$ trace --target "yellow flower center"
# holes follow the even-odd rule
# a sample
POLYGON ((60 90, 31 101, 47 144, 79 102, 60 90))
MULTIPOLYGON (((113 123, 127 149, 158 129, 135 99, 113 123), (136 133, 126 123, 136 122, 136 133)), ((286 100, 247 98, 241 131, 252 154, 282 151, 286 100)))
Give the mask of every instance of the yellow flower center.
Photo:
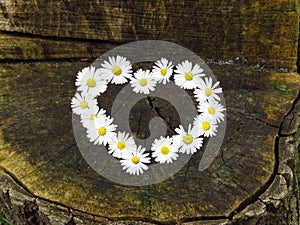
POLYGON ((167 68, 162 68, 161 71, 161 75, 164 76, 167 74, 167 68))
POLYGON ((122 69, 118 66, 114 66, 112 69, 112 73, 117 76, 118 76, 122 73, 122 69))
POLYGON ((211 114, 215 114, 215 108, 211 107, 208 108, 208 113, 211 114))
POLYGON ((90 116, 90 120, 94 120, 98 117, 96 116, 98 115, 94 114, 90 116))
POLYGON ((140 160, 139 157, 135 156, 132 158, 132 163, 137 164, 141 161, 140 160))
POLYGON ((170 150, 169 147, 165 146, 162 146, 161 148, 161 152, 164 156, 165 155, 169 154, 170 150))
POLYGON ((139 80, 139 84, 142 86, 148 85, 146 84, 148 83, 146 78, 143 78, 139 80))
POLYGON ((191 72, 187 72, 186 74, 185 72, 185 79, 189 81, 191 81, 193 78, 193 74, 191 72))
POLYGON ((203 122, 202 125, 203 130, 207 131, 208 130, 210 129, 210 123, 208 122, 203 122))
POLYGON ((87 80, 87 85, 90 87, 95 87, 96 86, 96 82, 95 79, 91 78, 90 78, 88 79, 87 80))
POLYGON ((126 146, 126 145, 123 141, 119 141, 121 142, 118 142, 117 146, 119 150, 123 150, 126 146))
POLYGON ((83 108, 87 108, 88 107, 88 103, 86 101, 82 101, 80 104, 81 107, 83 108))
POLYGON ((105 127, 101 127, 98 129, 98 133, 100 136, 104 136, 106 133, 106 128, 105 127))
POLYGON ((185 135, 183 140, 185 144, 191 144, 193 142, 193 138, 192 135, 188 134, 185 135))
POLYGON ((205 91, 205 95, 208 96, 210 96, 212 93, 212 89, 211 88, 207 88, 205 91))

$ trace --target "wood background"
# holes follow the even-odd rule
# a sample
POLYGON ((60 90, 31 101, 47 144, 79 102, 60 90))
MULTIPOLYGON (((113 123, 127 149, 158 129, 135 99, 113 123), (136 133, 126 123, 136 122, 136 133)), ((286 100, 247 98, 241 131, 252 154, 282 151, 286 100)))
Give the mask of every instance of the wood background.
POLYGON ((65 0, 61 1, 51 0, 29 0, 25 1, 13 0, 1 1, 0 30, 5 32, 1 42, 2 58, 18 59, 69 58, 77 58, 81 56, 90 57, 96 57, 114 45, 129 42, 136 40, 153 39, 167 40, 183 45, 196 53, 202 58, 209 60, 237 60, 269 67, 295 69, 297 57, 298 35, 298 1, 290 0, 277 0, 273 1, 263 0, 258 1, 254 0, 244 1, 245 0, 215 1, 200 0, 176 1, 172 0, 142 1, 87 1, 65 0))
MULTIPOLYGON (((297 174, 300 137, 300 108, 299 97, 300 77, 296 72, 299 29, 299 1, 285 0, 253 0, 207 1, 203 0, 187 1, 142 1, 12 0, 2 0, 0 4, 0 197, 0 213, 15 224, 209 224, 235 225, 240 224, 275 224, 284 225, 299 224, 299 198, 297 174), (174 42, 190 49, 206 61, 223 86, 228 116, 226 135, 220 153, 210 168, 199 175, 197 168, 201 153, 192 158, 189 164, 171 179, 159 184, 138 188, 114 184, 95 173, 81 156, 74 138, 71 121, 70 101, 75 91, 74 83, 77 72, 108 50, 125 43, 147 39, 156 39, 174 42)), ((146 116, 157 116, 158 112, 145 103, 137 107, 146 116)), ((171 109, 156 101, 160 116, 167 118, 171 109)), ((103 102, 112 102, 111 96, 106 96, 103 102)))

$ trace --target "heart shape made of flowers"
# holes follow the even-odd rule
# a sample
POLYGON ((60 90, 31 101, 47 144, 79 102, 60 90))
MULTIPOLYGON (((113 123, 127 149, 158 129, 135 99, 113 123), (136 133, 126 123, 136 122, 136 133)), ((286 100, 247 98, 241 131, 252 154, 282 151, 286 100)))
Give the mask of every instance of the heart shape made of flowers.
POLYGON ((132 175, 140 175, 147 169, 152 156, 157 163, 171 163, 179 157, 179 153, 184 154, 195 154, 202 146, 204 137, 208 138, 217 135, 218 124, 224 121, 224 114, 225 108, 220 102, 220 95, 223 89, 219 87, 219 81, 213 82, 212 78, 207 76, 202 68, 198 65, 186 60, 175 66, 166 57, 156 61, 151 71, 139 69, 133 73, 131 62, 124 57, 117 55, 116 57, 112 56, 102 63, 100 69, 93 66, 87 67, 78 73, 76 81, 77 91, 71 101, 71 106, 73 113, 79 115, 81 123, 87 130, 87 139, 96 145, 103 145, 107 147, 108 153, 120 160, 123 170, 132 175), (186 130, 182 125, 175 129, 176 135, 158 138, 153 141, 151 148, 151 155, 143 146, 137 146, 132 136, 128 133, 116 130, 117 125, 113 124, 113 118, 107 115, 105 110, 98 107, 97 98, 99 96, 107 90, 109 83, 118 85, 127 83, 129 81, 134 92, 146 95, 155 90, 156 84, 159 83, 166 85, 173 78, 176 85, 184 89, 194 90, 194 96, 198 104, 197 106, 199 114, 194 119, 193 124, 189 124, 186 130))

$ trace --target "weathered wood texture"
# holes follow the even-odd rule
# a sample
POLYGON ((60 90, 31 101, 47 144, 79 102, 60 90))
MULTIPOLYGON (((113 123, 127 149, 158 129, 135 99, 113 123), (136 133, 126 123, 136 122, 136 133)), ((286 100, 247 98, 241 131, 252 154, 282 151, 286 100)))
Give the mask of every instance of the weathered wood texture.
MULTIPOLYGON (((290 182, 284 180, 285 175, 290 176, 294 168, 289 168, 284 164, 277 170, 277 145, 276 138, 283 118, 292 106, 293 101, 297 97, 300 79, 298 74, 264 71, 242 66, 224 65, 211 65, 224 90, 227 105, 228 123, 225 139, 220 153, 209 169, 199 174, 198 163, 202 155, 201 151, 191 159, 190 163, 172 178, 162 183, 145 187, 131 187, 117 185, 105 179, 96 173, 89 167, 81 156, 73 136, 71 119, 70 100, 74 93, 74 83, 76 72, 88 64, 82 63, 41 63, 37 64, 2 64, 0 72, 1 89, 0 94, 0 166, 14 176, 16 180, 27 187, 32 196, 39 196, 38 199, 46 199, 63 204, 65 208, 74 209, 105 218, 116 220, 127 220, 175 223, 194 221, 200 218, 220 219, 232 223, 239 220, 239 214, 235 214, 257 199, 261 206, 254 209, 268 210, 268 205, 272 203, 276 209, 276 198, 280 204, 286 192, 274 192, 283 181, 283 187, 293 188, 290 182), (265 196, 260 196, 274 180, 274 185, 265 196), (277 173, 283 176, 276 177, 277 173), (267 204, 262 204, 259 199, 267 204)), ((286 152, 294 150, 282 145, 279 162, 290 163, 290 159, 286 152)), ((62 213, 63 222, 70 219, 70 213, 62 213)), ((101 102, 114 101, 110 96, 101 102)), ((51 215, 51 211, 44 209, 42 213, 51 215)), ((241 217, 240 221, 248 218, 248 210, 245 216, 241 217)), ((161 114, 170 112, 162 110, 161 114)), ((15 219, 8 214, 9 219, 15 219)))
MULTIPOLYGON (((298 1, 290 0, 281 0, 271 1, 267 0, 209 1, 201 0, 175 1, 171 0, 163 1, 159 0, 155 1, 83 1, 67 0, 63 1, 49 0, 28 1, 6 0, 1 2, 0 19, 0 30, 5 31, 37 35, 41 37, 65 37, 79 39, 86 39, 121 43, 144 39, 161 39, 175 42, 191 49, 204 59, 231 60, 238 58, 256 64, 273 67, 295 68, 297 56, 298 24, 298 1)), ((11 48, 10 52, 16 53, 25 47, 22 42, 19 47, 2 41, 1 45, 11 48)), ((34 58, 41 55, 33 54, 29 56, 34 58)), ((32 42, 33 49, 38 46, 32 42)), ((42 50, 46 52, 50 47, 42 50)), ((19 58, 18 53, 14 57, 19 58)))
MULTIPOLYGON (((196 52, 201 58, 220 63, 210 65, 223 87, 226 100, 228 117, 226 136, 220 153, 209 169, 199 175, 198 166, 202 153, 196 154, 186 166, 173 177, 165 182, 147 187, 128 187, 115 184, 103 178, 90 168, 80 154, 73 136, 71 119, 70 100, 74 93, 75 74, 89 63, 80 62, 0 64, 0 213, 16 224, 165 224, 207 225, 268 224, 289 225, 299 224, 299 196, 296 166, 299 155, 300 129, 299 74, 276 72, 279 68, 294 70, 296 65, 299 29, 299 1, 287 0, 253 0, 207 1, 203 0, 173 1, 110 1, 0 0, 0 60, 39 60, 95 58, 119 44, 142 39, 158 39, 176 42, 196 52), (244 64, 273 68, 273 70, 262 70, 257 67, 248 67, 244 64), (229 59, 244 66, 223 64, 229 59), (298 104, 292 104, 298 97, 298 104)), ((171 121, 169 117, 172 108, 156 99, 151 107, 146 101, 137 105, 131 113, 142 115, 145 123, 153 116, 161 116, 167 120, 170 127, 176 126, 176 120, 171 121)), ((109 107, 118 89, 114 88, 110 93, 102 96, 103 106, 109 107)), ((142 138, 147 134, 145 127, 131 120, 134 132, 142 138)))
POLYGON ((9 218, 9 221, 15 225, 89 225, 103 224, 112 225, 149 225, 150 223, 135 221, 127 221, 115 222, 108 219, 87 214, 58 204, 52 203, 48 201, 34 196, 25 189, 20 186, 20 184, 15 182, 9 174, 1 170, 0 173, 0 212, 5 215, 6 218, 9 218))
POLYGON ((234 216, 233 220, 229 224, 261 224, 263 225, 268 224, 272 225, 276 224, 281 225, 296 225, 300 224, 299 199, 299 173, 297 176, 296 167, 299 168, 300 138, 300 101, 298 97, 292 109, 282 122, 280 131, 277 138, 275 151, 278 156, 278 168, 272 184, 269 187, 257 200, 257 201, 250 205, 245 210, 234 216))
POLYGON ((116 46, 116 44, 101 42, 103 43, 92 41, 88 42, 83 40, 67 40, 56 38, 44 38, 32 36, 28 37, 25 37, 19 34, 9 34, 0 32, 0 60, 51 60, 62 59, 66 60, 71 59, 79 59, 88 60, 91 58, 98 58, 102 54, 116 46))

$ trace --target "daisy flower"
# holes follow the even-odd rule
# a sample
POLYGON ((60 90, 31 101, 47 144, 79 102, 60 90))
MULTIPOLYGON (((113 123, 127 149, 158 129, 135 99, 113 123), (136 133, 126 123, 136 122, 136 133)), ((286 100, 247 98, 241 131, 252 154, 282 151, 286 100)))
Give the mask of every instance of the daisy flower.
POLYGON ((99 107, 97 105, 93 105, 85 111, 81 116, 81 122, 83 126, 83 127, 87 128, 91 128, 95 126, 95 122, 94 124, 96 118, 105 117, 105 112, 107 112, 103 109, 100 109, 99 111, 99 107))
POLYGON ((149 94, 150 92, 155 90, 156 81, 154 79, 151 75, 150 72, 150 70, 142 71, 144 70, 140 69, 138 71, 134 73, 134 77, 133 78, 132 77, 130 82, 134 92, 138 93, 149 94))
POLYGON ((194 121, 194 126, 197 127, 198 127, 199 133, 199 135, 203 135, 204 137, 208 137, 215 136, 216 134, 218 125, 214 122, 212 116, 203 114, 202 114, 198 116, 197 116, 194 121))
POLYGON ((127 82, 127 78, 131 78, 132 67, 130 62, 124 57, 118 55, 117 57, 109 57, 109 60, 103 62, 105 63, 101 64, 102 68, 100 68, 100 72, 105 75, 106 78, 109 83, 111 81, 112 84, 123 84, 127 82))
POLYGON ((182 125, 175 129, 178 135, 174 135, 173 137, 175 145, 176 145, 179 147, 179 151, 180 153, 193 154, 201 147, 202 147, 203 140, 204 139, 199 137, 197 128, 195 125, 192 129, 191 126, 191 124, 189 124, 187 133, 184 129, 182 125))
POLYGON ((161 60, 156 61, 154 66, 153 67, 152 74, 156 81, 160 83, 167 84, 165 83, 169 82, 170 76, 172 75, 173 71, 173 66, 171 60, 170 62, 165 58, 161 58, 161 60))
POLYGON ((185 89, 193 89, 197 87, 196 79, 198 79, 206 75, 203 73, 203 69, 197 64, 195 64, 193 68, 192 63, 187 60, 183 62, 181 63, 183 64, 177 64, 175 72, 178 73, 174 75, 175 83, 178 86, 185 89))
POLYGON ((108 116, 107 118, 106 116, 104 117, 96 118, 94 121, 94 126, 87 129, 87 137, 89 138, 90 142, 94 142, 94 144, 95 144, 102 145, 100 144, 106 145, 110 140, 111 142, 112 137, 115 135, 116 125, 112 124, 113 119, 108 116))
POLYGON ((222 88, 218 87, 220 82, 218 81, 213 84, 212 78, 210 76, 209 78, 205 77, 205 80, 201 79, 199 79, 197 80, 198 88, 194 90, 195 97, 197 101, 202 102, 206 100, 215 100, 219 101, 220 99, 220 98, 217 94, 223 93, 222 92, 222 88))
POLYGON ((120 130, 117 135, 113 136, 109 144, 109 153, 113 155, 114 157, 118 158, 122 158, 123 155, 128 151, 132 151, 136 149, 136 145, 134 140, 133 137, 129 137, 129 134, 124 132, 120 132, 120 130))
POLYGON ((107 83, 101 75, 100 77, 100 71, 98 70, 96 70, 96 68, 92 66, 93 67, 88 68, 84 68, 81 72, 78 73, 75 85, 78 86, 78 91, 81 91, 86 93, 88 92, 92 97, 96 97, 99 93, 102 93, 106 91, 107 87, 107 83))
POLYGON ((213 122, 218 123, 220 123, 222 119, 223 122, 224 120, 224 115, 223 111, 227 110, 221 105, 221 104, 214 100, 209 100, 208 102, 206 101, 201 104, 198 105, 198 112, 202 113, 206 115, 212 116, 213 122))
POLYGON ((85 112, 87 111, 93 106, 97 104, 97 100, 93 98, 90 94, 86 93, 81 93, 81 94, 77 92, 73 98, 72 97, 71 103, 71 107, 74 114, 81 115, 85 112))
POLYGON ((156 139, 153 143, 151 149, 153 152, 152 151, 152 156, 155 157, 155 161, 161 163, 172 163, 172 161, 177 159, 178 155, 176 152, 178 152, 178 150, 173 144, 173 139, 169 137, 163 138, 165 137, 160 137, 160 139, 156 139))
POLYGON ((144 171, 148 169, 147 163, 150 163, 150 160, 149 153, 145 153, 145 151, 146 149, 140 146, 134 151, 129 151, 128 154, 124 154, 123 158, 120 162, 123 168, 123 170, 126 170, 126 172, 132 175, 136 175, 143 174, 144 171))

